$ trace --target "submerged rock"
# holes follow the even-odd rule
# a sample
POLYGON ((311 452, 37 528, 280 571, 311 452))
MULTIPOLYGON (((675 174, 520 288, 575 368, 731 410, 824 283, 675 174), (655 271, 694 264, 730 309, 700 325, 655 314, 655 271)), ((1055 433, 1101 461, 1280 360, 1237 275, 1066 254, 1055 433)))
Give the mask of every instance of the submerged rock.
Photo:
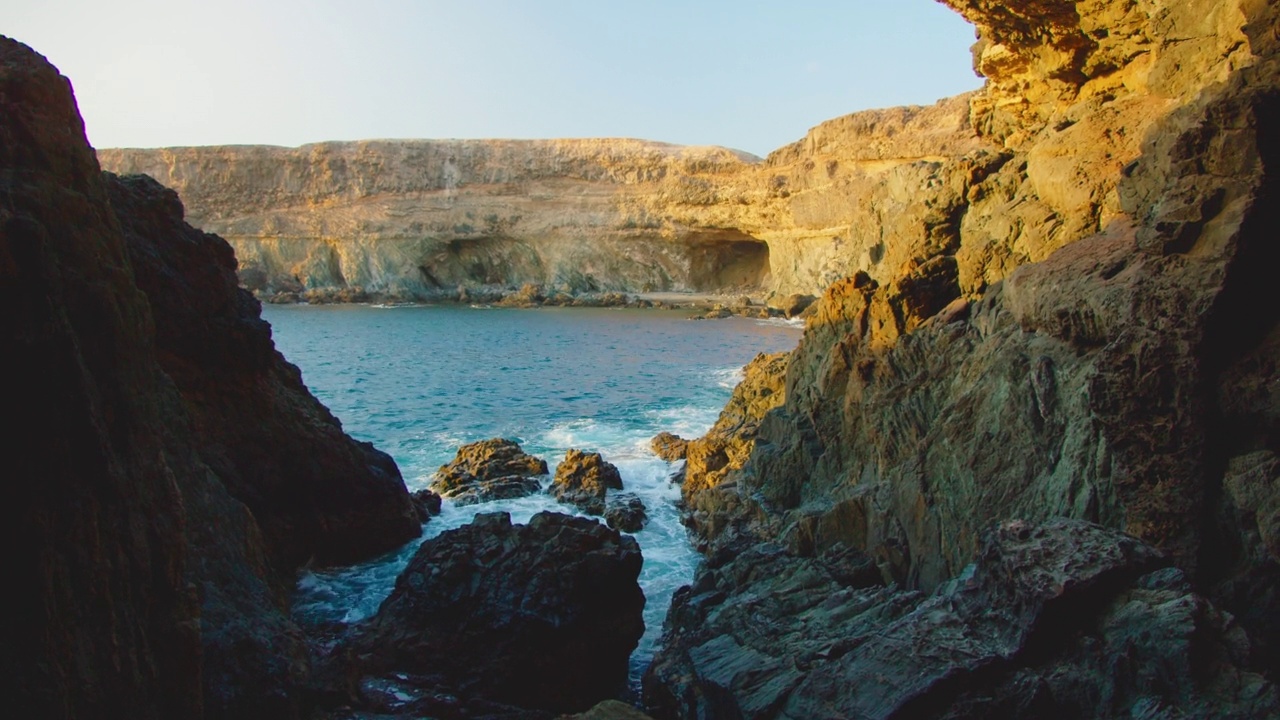
POLYGON ((635 540, 590 519, 545 512, 534 516, 527 525, 513 525, 507 513, 480 514, 471 524, 424 542, 375 617, 357 631, 352 647, 360 673, 380 677, 421 678, 427 687, 465 699, 481 698, 514 706, 556 712, 580 712, 625 690, 629 656, 642 634, 644 597, 636 581, 643 561, 635 540))
POLYGON ((623 486, 620 474, 616 466, 604 460, 600 453, 587 453, 569 448, 564 459, 557 468, 556 474, 548 492, 561 502, 573 505, 589 514, 601 515, 605 512, 606 494, 609 489, 621 490, 623 486))
POLYGON ((1241 630, 1206 600, 1191 591, 1183 576, 1155 549, 1131 537, 1084 522, 1058 519, 1038 526, 1016 521, 1002 524, 987 534, 975 566, 931 597, 882 583, 869 558, 842 550, 806 558, 760 544, 745 551, 721 550, 675 598, 662 648, 645 678, 645 700, 658 717, 833 718, 1135 717, 1158 707, 1179 707, 1184 717, 1264 717, 1280 709, 1276 687, 1247 669, 1249 647, 1241 630))
POLYGON ((453 461, 440 467, 430 485, 432 491, 461 505, 473 504, 495 500, 519 498, 539 492, 542 486, 536 476, 547 475, 548 469, 545 460, 524 453, 520 445, 512 440, 498 438, 471 443, 460 447, 453 461))

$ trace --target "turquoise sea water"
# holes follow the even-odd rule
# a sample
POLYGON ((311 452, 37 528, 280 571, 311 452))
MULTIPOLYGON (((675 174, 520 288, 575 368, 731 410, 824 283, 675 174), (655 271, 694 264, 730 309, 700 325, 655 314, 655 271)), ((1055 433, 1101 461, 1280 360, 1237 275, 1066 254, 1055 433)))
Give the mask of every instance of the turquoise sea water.
MULTIPOLYGON (((626 490, 642 497, 651 522, 635 535, 645 559, 640 581, 646 595, 646 631, 632 663, 634 681, 651 658, 672 593, 690 580, 697 560, 674 506, 680 491, 667 480, 675 468, 648 450, 649 439, 663 429, 692 439, 711 426, 740 376, 741 367, 758 353, 793 349, 799 338, 800 327, 780 322, 736 318, 696 322, 675 311, 553 308, 524 310, 454 307, 266 306, 263 316, 272 323, 277 347, 300 368, 311 391, 338 416, 351 436, 372 442, 395 458, 410 490, 426 487, 436 468, 452 459, 459 445, 492 437, 510 437, 547 461, 553 472, 569 447, 600 452, 620 469, 626 490)), ((295 613, 304 623, 356 621, 374 614, 415 549, 417 541, 396 553, 352 568, 304 573, 295 600, 295 613)), ((441 515, 424 526, 425 538, 469 522, 477 512, 504 510, 518 523, 543 510, 574 511, 543 495, 458 508, 446 501, 441 515)))

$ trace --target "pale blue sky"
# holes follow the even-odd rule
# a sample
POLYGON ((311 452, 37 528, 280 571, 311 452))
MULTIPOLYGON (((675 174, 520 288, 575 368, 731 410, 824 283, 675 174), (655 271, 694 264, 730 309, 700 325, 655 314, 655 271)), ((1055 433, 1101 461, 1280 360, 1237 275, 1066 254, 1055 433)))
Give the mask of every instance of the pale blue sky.
POLYGON ((0 0, 0 31, 35 47, 72 79, 92 144, 101 147, 260 143, 290 145, 326 140, 378 138, 453 138, 635 137, 685 144, 721 144, 762 155, 804 135, 809 126, 863 108, 926 103, 980 86, 969 59, 973 28, 935 0, 799 0, 766 2, 718 0, 346 0, 0 0))

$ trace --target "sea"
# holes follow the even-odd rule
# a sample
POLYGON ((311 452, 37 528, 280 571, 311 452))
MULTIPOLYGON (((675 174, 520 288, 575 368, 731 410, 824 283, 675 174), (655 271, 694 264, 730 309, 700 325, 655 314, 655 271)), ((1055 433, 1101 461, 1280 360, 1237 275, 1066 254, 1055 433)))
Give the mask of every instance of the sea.
MULTIPOLYGON (((271 324, 276 345, 301 370, 307 386, 340 419, 350 436, 372 442, 395 459, 410 491, 427 487, 435 471, 453 458, 460 445, 494 437, 510 438, 547 461, 552 474, 568 448, 599 452, 619 469, 626 490, 640 496, 648 509, 649 524, 634 534, 645 560, 639 581, 646 596, 645 633, 630 663, 633 688, 653 656, 673 592, 690 581, 699 558, 678 515, 679 487, 670 481, 679 465, 662 461, 649 448, 649 440, 662 430, 695 439, 711 427, 741 376, 742 367, 759 353, 790 350, 797 344, 802 328, 794 322, 740 318, 695 321, 684 311, 605 308, 551 308, 517 309, 453 306, 267 305, 262 314, 271 324)), ((423 538, 393 553, 356 566, 303 571, 292 605, 298 621, 311 626, 354 622, 374 615, 421 541, 468 523, 479 512, 506 511, 518 523, 543 510, 577 513, 546 494, 461 507, 445 500, 441 514, 425 524, 423 538)))

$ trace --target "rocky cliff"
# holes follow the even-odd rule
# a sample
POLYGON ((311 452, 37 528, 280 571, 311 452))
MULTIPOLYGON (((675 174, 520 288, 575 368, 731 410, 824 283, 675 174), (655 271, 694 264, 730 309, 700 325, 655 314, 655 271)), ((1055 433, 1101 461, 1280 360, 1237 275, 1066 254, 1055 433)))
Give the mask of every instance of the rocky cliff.
POLYGON ((314 297, 355 297, 363 293, 408 299, 456 296, 458 287, 536 283, 566 291, 737 290, 756 292, 815 292, 859 267, 891 273, 905 258, 903 247, 950 243, 969 182, 1000 158, 978 150, 984 146, 970 126, 967 96, 932 106, 862 112, 822 124, 801 141, 763 159, 720 148, 681 147, 634 140, 478 141, 378 141, 317 144, 298 148, 221 147, 99 151, 104 168, 123 173, 145 173, 178 190, 195 224, 226 237, 236 249, 244 285, 262 294, 312 291, 314 297), (912 200, 920 185, 948 188, 926 207, 912 200))
POLYGON ((419 534, 403 484, 389 458, 347 437, 274 348, 256 302, 236 286, 234 258, 225 242, 185 225, 176 196, 147 179, 104 176, 87 141, 68 81, 27 46, 0 36, 0 294, 6 307, 0 330, 6 359, 3 450, 7 459, 4 556, 12 599, 0 649, 4 691, 13 715, 45 718, 297 717, 308 710, 309 658, 301 633, 287 615, 284 592, 297 564, 312 556, 335 561, 383 551, 419 534))
MULTIPOLYGON (((775 667, 780 637, 761 638, 750 612, 736 622, 719 604, 813 587, 819 576, 834 576, 833 591, 886 583, 893 589, 878 617, 870 600, 817 609, 796 600, 806 642, 864 613, 883 619, 918 605, 900 590, 944 588, 979 554, 983 535, 997 519, 1072 517, 1123 530, 1167 554, 1203 603, 1213 602, 1248 634, 1236 663, 1275 679, 1280 671, 1280 560, 1274 539, 1278 504, 1275 370, 1277 299, 1265 276, 1277 260, 1275 244, 1280 101, 1275 3, 946 0, 979 28, 974 65, 989 81, 970 101, 972 128, 986 147, 949 164, 982 161, 956 201, 952 187, 915 187, 914 204, 955 208, 940 243, 915 244, 892 273, 858 272, 828 287, 785 369, 785 400, 760 420, 749 458, 723 476, 690 474, 698 528, 713 550, 712 563, 672 610, 669 642, 650 679, 651 697, 669 713, 735 716, 1038 717, 1051 707, 1068 716, 1124 716, 1201 698, 1179 697, 1178 682, 1109 690, 1100 698, 1063 683, 1064 676, 1089 677, 1047 658, 1069 658, 1081 636, 1056 636, 981 680, 953 668, 872 707, 856 691, 889 678, 925 676, 936 654, 874 657, 854 639, 819 648, 783 684, 760 685, 760 668, 775 667), (838 679, 816 687, 803 674, 829 660, 838 679), (872 564, 879 577, 870 581, 848 568, 848 553, 872 564), (733 641, 715 644, 693 631, 703 619, 733 641), (757 560, 744 560, 743 547, 759 548, 757 560)), ((1215 661, 1188 658, 1198 689, 1224 680, 1215 661)), ((1233 710, 1209 704, 1189 713, 1208 717, 1275 713, 1274 705, 1233 710)), ((1099 643, 1110 624, 1082 605, 1077 615, 1099 643)), ((934 647, 916 630, 902 641, 934 647)))

